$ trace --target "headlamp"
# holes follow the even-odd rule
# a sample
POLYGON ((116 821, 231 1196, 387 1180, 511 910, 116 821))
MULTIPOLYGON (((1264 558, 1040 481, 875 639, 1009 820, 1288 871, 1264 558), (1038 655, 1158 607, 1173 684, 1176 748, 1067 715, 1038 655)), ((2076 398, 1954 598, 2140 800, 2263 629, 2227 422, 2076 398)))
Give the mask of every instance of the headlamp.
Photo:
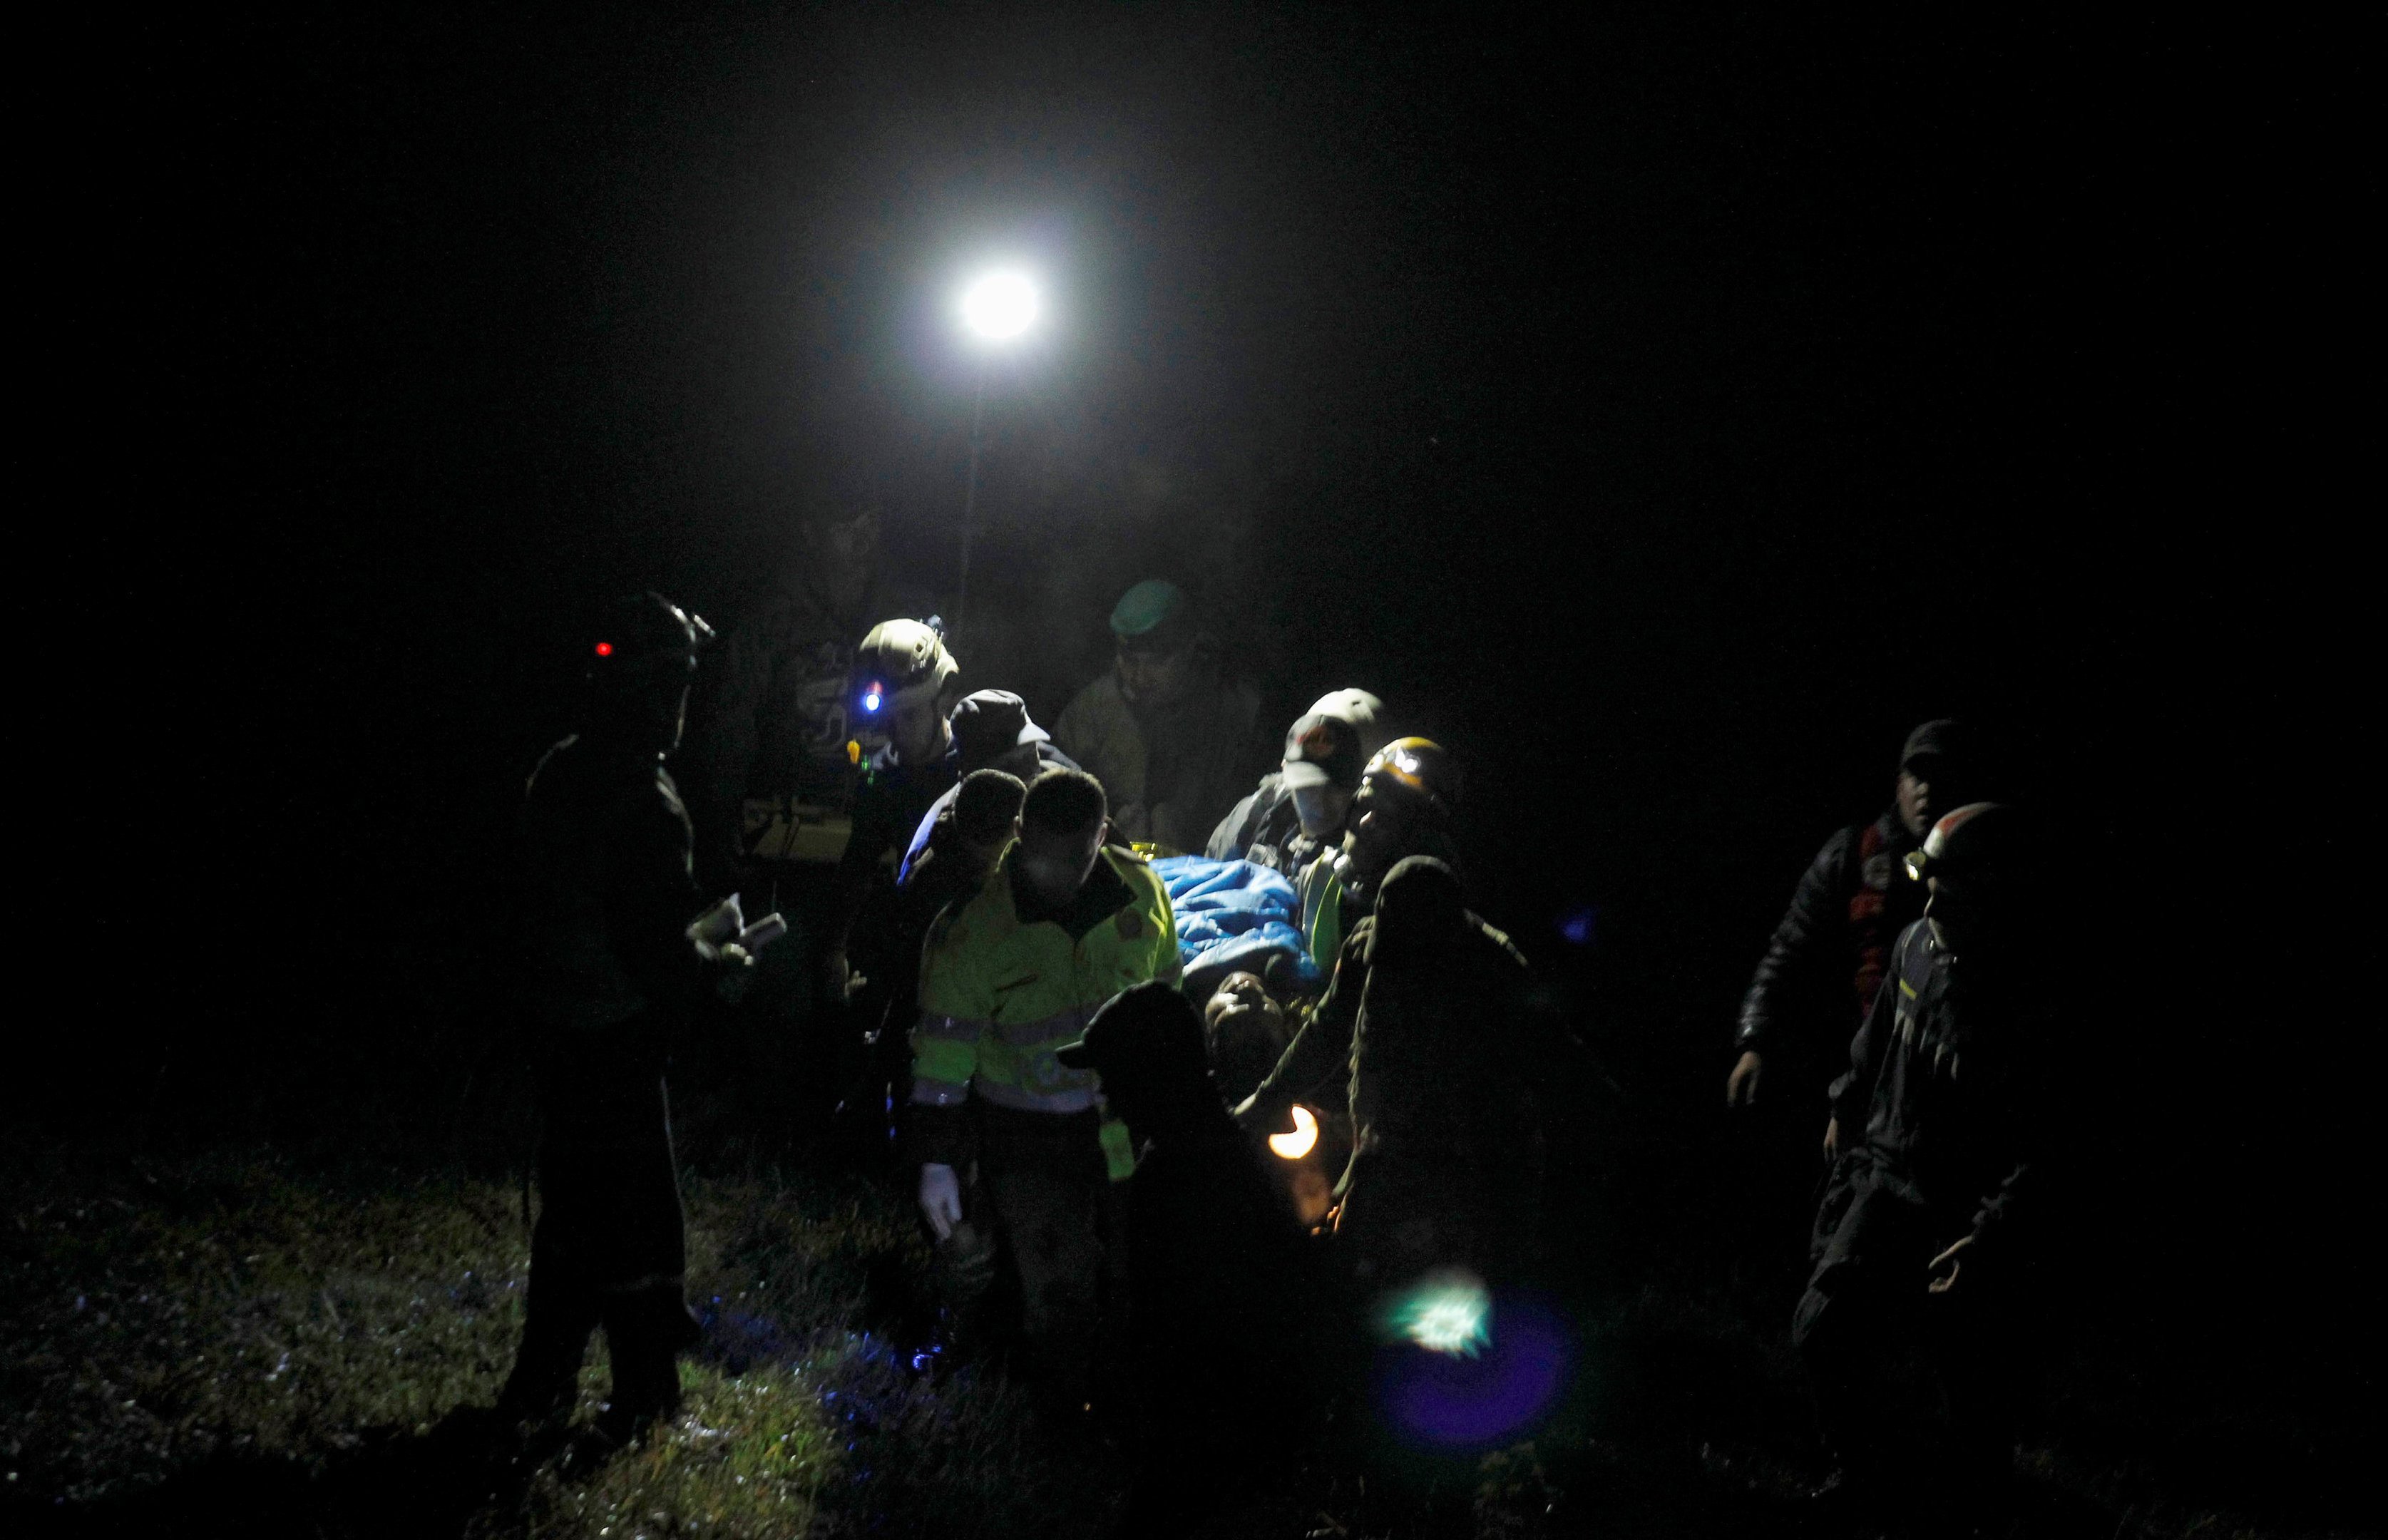
POLYGON ((1923 882, 1929 878, 1934 862, 1924 849, 1919 848, 1905 855, 1904 861, 1905 871, 1912 881, 1923 882))

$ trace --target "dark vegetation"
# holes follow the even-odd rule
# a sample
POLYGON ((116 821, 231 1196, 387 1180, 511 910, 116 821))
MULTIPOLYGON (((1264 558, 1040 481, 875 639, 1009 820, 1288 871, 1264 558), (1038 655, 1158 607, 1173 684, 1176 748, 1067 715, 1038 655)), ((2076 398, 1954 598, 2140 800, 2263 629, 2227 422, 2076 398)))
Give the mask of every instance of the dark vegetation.
MULTIPOLYGON (((690 1152, 691 1292, 706 1322, 705 1343, 685 1364, 688 1416, 644 1445, 605 1459, 572 1432, 514 1449, 489 1444, 475 1420, 510 1363, 528 1251, 517 1150, 528 1113, 501 1050, 440 1101, 381 1107, 380 1132, 272 1150, 174 1138, 11 1152, 0 1327, 7 1519, 58 1533, 525 1536, 1097 1535, 1116 1508, 1126 1470, 1113 1443, 1048 1438, 1001 1365, 940 1330, 927 1300, 927 1252, 896 1183, 690 1152)), ((1658 1131, 1613 1102, 1601 1136, 1581 1147, 1598 1196, 1570 1221, 1595 1229, 1569 1299, 1573 1390, 1532 1441, 1412 1470, 1393 1488, 1314 1452, 1286 1481, 1207 1532, 1218 1536, 1800 1534, 1796 1495, 1816 1471, 1781 1323, 1785 1278, 1734 1270, 1651 1219, 1666 1201, 1621 1176, 1658 1131)), ((2026 1536, 2208 1537, 2359 1534, 2362 1458, 2351 1434, 2280 1396, 2276 1376, 2230 1386, 2118 1319, 2060 1326, 2044 1408, 2026 1444, 2026 1536)), ((584 1375, 584 1426, 604 1382, 602 1348, 584 1375)))

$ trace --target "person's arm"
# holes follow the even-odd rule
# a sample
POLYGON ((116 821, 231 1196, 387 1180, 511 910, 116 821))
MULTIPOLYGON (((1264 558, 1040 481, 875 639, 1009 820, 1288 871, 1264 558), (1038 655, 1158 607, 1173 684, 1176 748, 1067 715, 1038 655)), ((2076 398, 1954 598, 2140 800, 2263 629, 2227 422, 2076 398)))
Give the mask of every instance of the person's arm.
POLYGON ((607 812, 608 825, 594 834, 603 842, 603 893, 609 943, 642 996, 658 1006, 684 1007, 694 1002, 712 983, 712 963, 685 932, 705 903, 692 872, 692 828, 669 779, 661 774, 607 812))
POLYGON ((742 628, 725 641, 718 662, 709 659, 702 674, 692 732, 683 759, 691 775, 696 849, 708 882, 727 885, 743 860, 743 802, 748 790, 746 780, 760 741, 756 719, 770 684, 771 658, 754 634, 742 628))
POLYGON ((1916 934, 1912 926, 1894 951, 1893 963, 1882 982, 1867 1016, 1848 1046, 1849 1067, 1831 1083, 1828 1091, 1831 1110, 1823 1148, 1824 1156, 1830 1160, 1862 1138, 1874 1087, 1886 1051, 1896 1033, 1896 1017, 1905 952, 1916 934))
POLYGON ((1854 840, 1853 832, 1845 830, 1829 840, 1801 876, 1786 911, 1772 934, 1745 995, 1734 1040, 1738 1058, 1728 1084, 1728 1101, 1738 1105, 1756 1099, 1764 1055, 1772 1048, 1785 1018, 1799 1013, 1802 995, 1812 990, 1821 966, 1847 934, 1847 878, 1854 840))
POLYGON ((911 1032, 913 1086, 904 1129, 912 1159, 924 1163, 958 1165, 967 1148, 967 1104, 981 1038, 991 1027, 993 1001, 980 986, 969 961, 968 932, 951 907, 932 924, 920 963, 920 1016, 911 1032))
POLYGON ((1340 951, 1334 974, 1326 993, 1263 1084, 1234 1111, 1238 1122, 1248 1128, 1274 1132, 1282 1128, 1292 1103, 1311 1095, 1340 1067, 1348 1065, 1359 1001, 1365 986, 1365 931, 1355 931, 1340 951))

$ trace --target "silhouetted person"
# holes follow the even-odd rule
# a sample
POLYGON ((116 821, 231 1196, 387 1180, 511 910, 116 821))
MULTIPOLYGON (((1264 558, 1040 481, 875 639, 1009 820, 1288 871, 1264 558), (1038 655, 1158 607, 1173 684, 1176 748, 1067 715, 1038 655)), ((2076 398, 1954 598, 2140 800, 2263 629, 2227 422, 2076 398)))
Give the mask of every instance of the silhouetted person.
POLYGON ((1914 728, 1901 747, 1892 805, 1871 823, 1843 828, 1829 839, 1803 874, 1746 992, 1734 1040, 1739 1052, 1727 1085, 1728 1103, 1747 1106, 1758 1099, 1767 1057, 1789 1049, 1829 1063, 1872 1004, 1886 968, 1892 942, 1920 912, 1922 896, 1905 880, 1900 862, 1922 842, 1937 814, 1960 805, 1981 783, 1980 753, 1973 734, 1962 722, 1937 719, 1914 728))
POLYGON ((1061 1063, 1099 1075, 1112 1112, 1124 1120, 1140 1156, 1129 1189, 1128 1259, 1130 1332, 1138 1416, 1135 1483, 1122 1533, 1140 1536, 1183 1533, 1229 1499, 1239 1484, 1289 1452, 1315 1376, 1304 1369, 1315 1339, 1307 1318, 1319 1293, 1303 1278, 1302 1237, 1285 1191, 1227 1113, 1206 1064, 1201 1025, 1192 1005, 1170 983, 1155 982, 1126 990, 1096 1013, 1081 1040, 1057 1050, 1061 1063))
POLYGON ((855 1066, 844 996, 845 957, 834 948, 844 890, 838 870, 852 832, 853 802, 861 780, 850 690, 857 650, 873 624, 891 617, 931 613, 925 596, 898 592, 883 577, 879 511, 865 500, 810 503, 797 514, 795 550, 761 602, 728 635, 701 679, 683 764, 695 828, 700 878, 715 891, 738 888, 751 903, 784 913, 790 935, 762 957, 734 1014, 683 1070, 736 1139, 773 1150, 816 1135, 850 1083, 855 1066))
POLYGON ((613 1359, 612 1400, 603 1427, 624 1438, 680 1405, 675 1355, 698 1336, 683 1298, 684 1239, 663 1075, 673 1034, 722 967, 743 965, 744 952, 692 939, 687 931, 705 905, 692 873, 691 825, 663 759, 678 744, 702 625, 653 593, 621 603, 589 645, 589 690, 580 732, 551 747, 529 781, 524 820, 528 893, 525 910, 508 918, 526 932, 525 1002, 534 1028, 543 1127, 537 1165, 542 1206, 534 1234, 524 1335, 499 1408, 512 1418, 552 1416, 569 1408, 590 1335, 603 1325, 613 1359))
POLYGON ((1111 801, 1113 828, 1124 841, 1152 841, 1175 852, 1198 852, 1262 765, 1267 752, 1257 731, 1258 693, 1226 677, 1217 639, 1203 629, 1190 598, 1173 583, 1149 579, 1127 590, 1110 617, 1116 643, 1115 668, 1085 686, 1066 706, 1057 723, 1057 736, 1065 751, 1101 783, 1111 801))
POLYGON ((1459 863, 1450 827, 1461 793, 1457 767, 1449 752, 1430 740, 1410 736, 1384 745, 1364 767, 1340 846, 1325 850, 1303 870, 1297 884, 1302 902, 1302 926, 1310 954, 1322 970, 1332 970, 1346 935, 1372 910, 1378 885, 1397 862, 1410 856, 1430 856, 1455 869, 1459 863))
POLYGON ((1294 879, 1321 854, 1340 848, 1364 770, 1390 737, 1382 726, 1383 704, 1366 691, 1346 688, 1319 698, 1289 730, 1279 769, 1264 777, 1256 789, 1236 805, 1213 831, 1204 854, 1212 859, 1248 859, 1294 879))
POLYGON ((1823 1144, 1833 1173, 1813 1226, 1812 1275, 1794 1317, 1793 1338, 1811 1376, 1823 1433, 1839 1465, 1835 1498, 1868 1512, 1905 1484, 1938 1490, 1969 1522, 1993 1519, 2010 1495, 2016 1342, 2010 1330, 2026 1232, 2015 1228, 2039 1135, 2039 1088, 2052 1047, 2039 1026, 2046 982, 2028 950, 2035 904, 2019 814, 1998 804, 1971 803, 1943 816, 1908 866, 1929 895, 1924 917, 1899 934, 1886 975, 1837 1081, 1823 1144), (1946 1393, 1954 1476, 1904 1470, 1874 1370, 1886 1351, 1918 1340, 1927 1349, 1946 1393))
POLYGON ((1273 1133, 1289 1127, 1291 1104, 1315 1097, 1339 1073, 1347 1076, 1354 1151, 1338 1187, 1337 1244, 1365 1292, 1400 1288, 1432 1271, 1460 1266, 1496 1285, 1528 1274, 1539 1253, 1543 1148, 1540 1098, 1567 1084, 1556 1070, 1561 1038, 1530 997, 1528 964, 1505 935, 1464 909, 1456 872, 1433 857, 1409 857, 1397 863, 1379 885, 1372 912, 1342 942, 1329 988, 1271 1075, 1235 1114, 1247 1128, 1273 1133))

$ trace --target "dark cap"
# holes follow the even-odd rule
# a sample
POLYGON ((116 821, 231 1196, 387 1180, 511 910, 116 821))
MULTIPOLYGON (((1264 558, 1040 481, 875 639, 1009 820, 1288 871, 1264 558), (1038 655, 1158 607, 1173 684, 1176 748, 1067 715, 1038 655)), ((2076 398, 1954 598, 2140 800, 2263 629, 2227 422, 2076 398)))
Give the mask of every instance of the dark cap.
POLYGON ((1135 986, 1113 998, 1092 1017, 1080 1038, 1055 1050, 1055 1058, 1067 1068, 1097 1070, 1110 1075, 1129 1075, 1141 1081, 1158 1078, 1206 1085, 1209 1069, 1200 1018, 1196 1007, 1175 986, 1156 979, 1135 986))
POLYGON ((1005 690, 984 690, 969 694, 957 704, 949 719, 962 765, 974 768, 984 765, 1014 747, 1048 741, 1050 734, 1032 721, 1023 697, 1005 690))
POLYGON ((1289 791, 1329 784, 1356 791, 1367 758, 1382 745, 1382 734, 1377 729, 1377 718, 1381 703, 1366 692, 1353 688, 1320 698, 1287 733, 1280 781, 1289 791))
POLYGON ((1898 767, 1904 771, 1917 758, 1936 758, 1973 765, 1978 761, 1979 751, 1975 734, 1967 723, 1955 719, 1938 719, 1923 723, 1912 731, 1903 744, 1898 767))

